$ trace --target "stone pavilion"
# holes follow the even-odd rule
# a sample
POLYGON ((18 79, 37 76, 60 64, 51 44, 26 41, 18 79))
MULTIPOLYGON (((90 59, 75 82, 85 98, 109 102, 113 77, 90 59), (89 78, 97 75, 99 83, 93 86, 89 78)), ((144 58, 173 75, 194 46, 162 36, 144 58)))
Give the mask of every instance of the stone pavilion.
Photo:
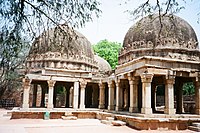
POLYGON ((76 31, 72 31, 67 25, 60 25, 40 35, 33 43, 26 61, 26 73, 23 82, 23 104, 21 110, 29 110, 36 107, 37 93, 38 86, 41 90, 41 98, 39 108, 45 108, 49 110, 54 110, 57 108, 69 108, 83 110, 87 108, 97 108, 110 111, 121 112, 128 112, 131 114, 137 113, 147 115, 157 113, 155 99, 157 86, 164 85, 164 103, 165 105, 163 114, 172 115, 184 113, 183 102, 183 92, 182 87, 185 82, 193 82, 195 86, 195 113, 200 116, 200 54, 197 37, 192 27, 184 20, 176 16, 165 15, 161 20, 158 15, 144 17, 129 29, 124 38, 123 47, 120 51, 118 59, 118 67, 113 71, 107 61, 94 54, 90 43, 83 35, 76 31), (66 92, 65 101, 65 106, 56 107, 56 90, 60 87, 64 87, 66 92), (33 102, 29 103, 29 97, 31 89, 33 92, 33 102), (70 34, 62 34, 61 30, 66 31, 70 34), (46 101, 44 96, 47 96, 46 101))

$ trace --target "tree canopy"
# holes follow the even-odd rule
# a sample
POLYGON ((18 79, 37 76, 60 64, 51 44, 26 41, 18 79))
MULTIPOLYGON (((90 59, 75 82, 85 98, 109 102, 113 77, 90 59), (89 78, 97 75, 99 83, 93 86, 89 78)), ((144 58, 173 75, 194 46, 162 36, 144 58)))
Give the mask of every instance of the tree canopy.
POLYGON ((96 54, 101 57, 103 58, 111 65, 112 69, 114 69, 118 63, 118 57, 119 51, 122 46, 120 43, 115 42, 111 42, 105 39, 106 40, 102 40, 97 43, 98 44, 93 45, 93 47, 95 54, 96 54))

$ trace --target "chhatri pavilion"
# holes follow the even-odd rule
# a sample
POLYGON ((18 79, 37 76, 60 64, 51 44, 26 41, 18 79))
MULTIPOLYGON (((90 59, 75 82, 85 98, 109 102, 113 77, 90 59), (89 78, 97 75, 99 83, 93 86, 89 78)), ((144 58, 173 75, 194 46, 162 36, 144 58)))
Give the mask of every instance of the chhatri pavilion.
POLYGON ((130 115, 134 113, 148 115, 156 114, 156 103, 155 99, 157 86, 163 85, 164 93, 164 110, 163 114, 170 115, 181 114, 184 112, 183 103, 183 84, 187 82, 193 82, 195 87, 195 112, 196 116, 200 115, 200 54, 197 37, 192 27, 184 20, 176 16, 164 15, 160 24, 160 19, 158 15, 154 15, 151 17, 144 17, 130 28, 126 34, 124 39, 123 46, 119 53, 118 61, 118 65, 115 70, 112 70, 108 62, 94 53, 90 43, 83 35, 76 31, 72 31, 67 25, 60 25, 40 35, 33 43, 26 61, 26 73, 23 82, 24 91, 23 94, 23 104, 21 110, 27 111, 36 106, 37 97, 37 89, 41 88, 41 99, 39 105, 40 108, 45 108, 48 110, 54 110, 62 106, 56 106, 56 90, 60 87, 64 87, 66 91, 66 95, 64 99, 65 105, 61 108, 71 108, 75 110, 84 110, 88 108, 97 108, 104 110, 118 112, 129 112, 130 115), (30 89, 33 94, 32 103, 29 102, 30 89), (70 34, 62 34, 61 30, 68 32, 70 34), (45 101, 45 96, 47 97, 45 101))

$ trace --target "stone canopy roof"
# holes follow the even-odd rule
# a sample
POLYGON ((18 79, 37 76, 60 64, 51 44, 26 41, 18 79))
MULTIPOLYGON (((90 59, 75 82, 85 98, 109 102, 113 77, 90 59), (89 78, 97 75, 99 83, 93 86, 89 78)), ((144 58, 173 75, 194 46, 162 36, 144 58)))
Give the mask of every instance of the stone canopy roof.
POLYGON ((177 60, 182 61, 194 61, 199 62, 200 60, 200 52, 198 46, 198 42, 197 37, 193 28, 184 20, 179 17, 172 15, 165 15, 161 17, 160 18, 158 14, 153 14, 155 15, 145 17, 143 18, 131 27, 126 34, 124 39, 123 46, 120 51, 118 61, 119 65, 127 63, 133 60, 141 57, 148 56, 157 58, 157 57, 161 58, 177 60))
POLYGON ((90 58, 93 58, 94 56, 93 50, 91 48, 91 44, 87 39, 87 38, 80 33, 74 30, 73 30, 66 25, 63 24, 49 30, 43 33, 38 37, 35 40, 32 45, 31 49, 29 53, 30 56, 37 54, 42 54, 48 52, 56 52, 63 53, 69 55, 76 55, 83 56, 83 55, 90 58))
POLYGON ((131 27, 126 34, 124 39, 123 46, 124 47, 128 47, 132 46, 136 48, 135 49, 147 47, 145 48, 154 48, 159 47, 165 45, 165 43, 168 43, 167 47, 174 47, 179 48, 179 47, 183 48, 196 49, 198 48, 197 37, 192 27, 184 20, 177 16, 173 15, 166 15, 160 18, 158 14, 154 14, 153 16, 148 16, 143 18, 131 27))
POLYGON ((35 72, 43 70, 41 69, 49 70, 49 69, 57 71, 61 70, 86 72, 91 73, 89 72, 98 73, 106 73, 112 70, 110 66, 107 61, 106 61, 100 57, 95 56, 92 48, 90 43, 85 36, 78 32, 63 24, 44 32, 38 37, 37 37, 33 43, 28 56, 26 60, 26 68, 27 68, 29 72, 35 72))

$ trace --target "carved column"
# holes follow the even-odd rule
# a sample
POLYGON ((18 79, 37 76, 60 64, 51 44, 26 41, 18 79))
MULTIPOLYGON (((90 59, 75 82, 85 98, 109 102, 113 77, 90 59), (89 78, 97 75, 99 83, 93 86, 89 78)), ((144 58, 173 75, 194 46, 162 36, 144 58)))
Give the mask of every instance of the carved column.
POLYGON ((198 79, 195 83, 195 105, 196 109, 195 110, 196 114, 200 115, 200 78, 198 78, 198 79))
POLYGON ((103 83, 99 83, 99 109, 104 109, 105 107, 105 87, 103 83))
POLYGON ((87 83, 86 81, 82 81, 81 83, 80 81, 80 85, 81 89, 79 90, 81 90, 80 95, 80 109, 85 109, 85 90, 87 83))
POLYGON ((141 73, 142 88, 142 106, 141 113, 146 114, 152 114, 151 101, 151 83, 153 78, 153 74, 143 73, 142 75, 141 73))
POLYGON ((74 83, 74 87, 73 100, 73 107, 74 109, 78 109, 78 105, 79 91, 79 82, 77 81, 75 82, 74 83))
POLYGON ((37 93, 38 85, 36 84, 34 84, 33 89, 33 96, 32 103, 32 107, 36 107, 37 99, 37 93))
POLYGON ((49 89, 48 94, 48 103, 47 108, 49 109, 53 109, 54 105, 53 104, 53 98, 54 90, 54 86, 56 82, 57 81, 49 80, 47 81, 49 89))
POLYGON ((108 110, 114 110, 114 85, 111 80, 110 82, 109 80, 108 84, 109 92, 109 97, 108 101, 109 99, 108 106, 108 110))
POLYGON ((174 103, 174 90, 175 76, 171 76, 167 78, 165 82, 165 106, 164 113, 166 114, 171 114, 169 115, 174 114, 175 114, 174 103))
POLYGON ((129 112, 135 112, 135 113, 139 111, 138 108, 138 85, 139 79, 137 78, 129 77, 128 80, 129 80, 130 90, 130 103, 129 112))
POLYGON ((122 89, 120 85, 120 80, 116 80, 115 82, 116 86, 116 106, 115 110, 117 111, 122 110, 123 98, 123 93, 122 89))
POLYGON ((31 82, 31 80, 27 78, 24 78, 23 81, 23 101, 22 108, 24 109, 28 109, 29 107, 29 94, 31 82))

